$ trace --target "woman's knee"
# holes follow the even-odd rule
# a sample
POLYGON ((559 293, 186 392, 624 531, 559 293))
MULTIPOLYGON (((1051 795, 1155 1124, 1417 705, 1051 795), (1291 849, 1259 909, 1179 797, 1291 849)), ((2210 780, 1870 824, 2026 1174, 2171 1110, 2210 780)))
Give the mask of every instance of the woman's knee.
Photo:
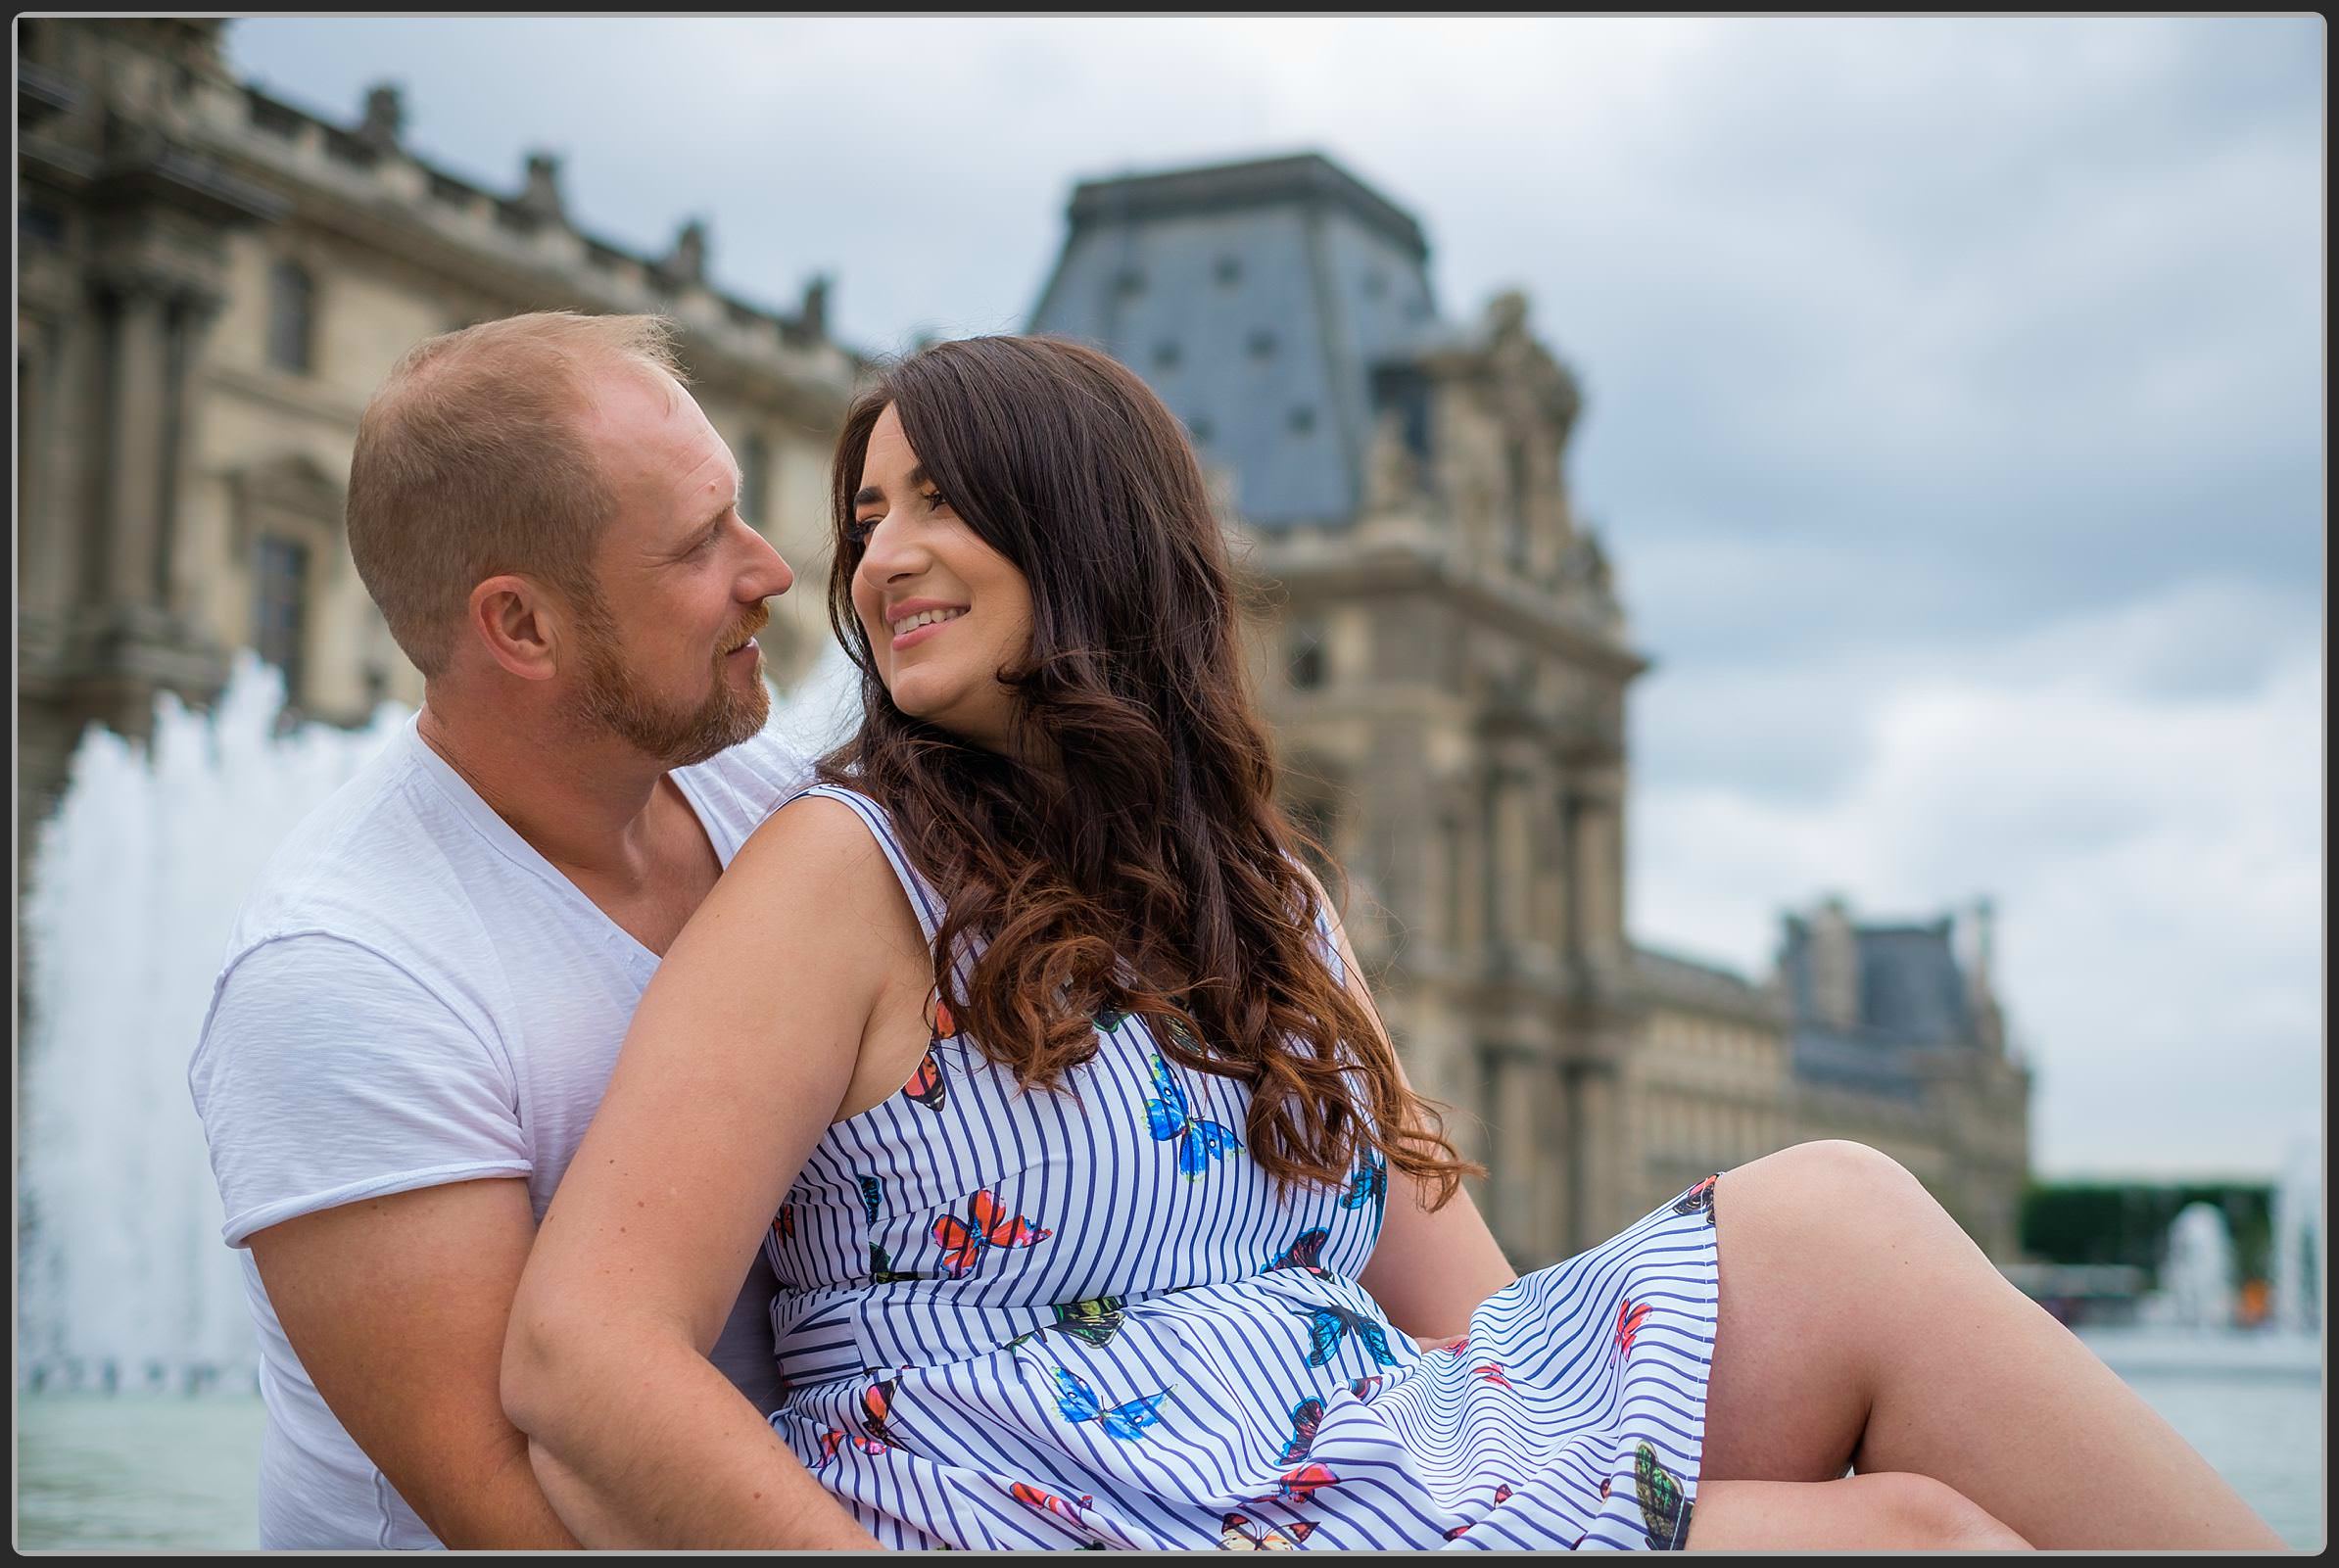
POLYGON ((1714 1481, 1699 1487, 1685 1546, 1693 1551, 1886 1551, 2028 1549, 2029 1544, 1955 1489, 1914 1473, 1879 1472, 1821 1482, 1714 1481))
POLYGON ((1750 1209, 1793 1219, 1799 1228, 1855 1229, 1946 1219, 1945 1212, 1914 1174, 1894 1159, 1870 1146, 1850 1140, 1825 1139, 1795 1145, 1731 1169, 1715 1192, 1716 1221, 1722 1225, 1750 1209))

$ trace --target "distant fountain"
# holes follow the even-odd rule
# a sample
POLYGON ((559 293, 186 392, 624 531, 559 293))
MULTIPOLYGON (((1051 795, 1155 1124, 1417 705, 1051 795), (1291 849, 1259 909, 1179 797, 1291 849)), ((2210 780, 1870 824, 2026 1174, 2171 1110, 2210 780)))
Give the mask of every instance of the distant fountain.
POLYGON ((2161 1283, 2171 1323, 2192 1329, 2221 1329, 2233 1326, 2235 1296, 2233 1244, 2225 1214, 2214 1205, 2197 1202, 2182 1208, 2170 1226, 2161 1283))
POLYGON ((2277 1331, 2295 1334, 2314 1334, 2322 1321, 2322 1175, 2320 1148, 2313 1139, 2295 1143, 2274 1190, 2271 1218, 2272 1285, 2270 1322, 2277 1331))
MULTIPOLYGON (((30 1009, 20 1063, 18 1378, 21 1386, 46 1391, 193 1391, 253 1387, 257 1354, 236 1257, 220 1242, 221 1209, 185 1072, 234 916, 262 865, 295 824, 369 761, 411 713, 386 704, 358 731, 307 723, 280 733, 281 678, 244 654, 212 715, 193 714, 168 693, 159 699, 152 740, 142 745, 93 726, 78 743, 57 810, 41 828, 24 913, 24 959, 30 1009)), ((834 645, 794 693, 779 701, 773 727, 808 752, 824 748, 857 713, 857 672, 834 645)))

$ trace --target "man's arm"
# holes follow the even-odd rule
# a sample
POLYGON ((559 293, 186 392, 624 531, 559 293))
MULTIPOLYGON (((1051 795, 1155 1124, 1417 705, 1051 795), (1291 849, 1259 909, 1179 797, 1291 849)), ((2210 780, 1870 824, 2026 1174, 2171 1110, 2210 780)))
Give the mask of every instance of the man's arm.
POLYGON ((500 1364, 512 1300, 536 1229, 525 1181, 506 1178, 427 1187, 308 1213, 254 1233, 248 1242, 286 1338, 329 1408, 425 1524, 450 1548, 575 1547, 576 1543, 545 1498, 529 1463, 526 1439, 503 1414, 499 1390, 500 1364))

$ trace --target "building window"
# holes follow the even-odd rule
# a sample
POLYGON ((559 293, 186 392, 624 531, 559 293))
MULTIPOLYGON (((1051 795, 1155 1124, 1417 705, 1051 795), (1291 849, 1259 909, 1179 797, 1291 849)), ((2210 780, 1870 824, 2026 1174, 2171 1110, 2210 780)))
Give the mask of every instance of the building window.
POLYGON ((313 327, 313 284, 309 272, 296 262, 280 261, 271 273, 268 352, 270 362, 283 369, 306 375, 312 368, 313 327))
POLYGON ((1222 286, 1231 286, 1239 280, 1241 272, 1239 258, 1229 255, 1217 259, 1215 268, 1216 281, 1222 286))
POLYGON ((253 643, 260 657, 282 672, 287 705, 299 703, 303 689, 306 597, 310 552, 306 545, 264 534, 259 539, 255 568, 253 643))
POLYGON ((1180 362, 1181 355, 1180 344, 1171 340, 1166 340, 1157 344, 1154 351, 1154 361, 1158 370, 1174 370, 1180 362))
POLYGON ((63 216, 51 207, 21 201, 19 212, 19 232, 22 240, 35 245, 62 246, 66 237, 63 216))
POLYGON ((752 525, 760 527, 764 524, 770 470, 770 455, 767 444, 759 434, 750 434, 742 441, 740 452, 740 512, 752 525))
POLYGON ((1120 271, 1116 278, 1116 290, 1122 298, 1132 298, 1143 293, 1145 288, 1145 279, 1142 271, 1134 267, 1127 267, 1120 271))
POLYGON ((1291 685, 1298 689, 1314 689, 1324 685, 1327 677, 1327 658, 1324 630, 1320 623, 1305 620, 1294 622, 1287 631, 1286 649, 1287 670, 1291 685))
POLYGON ((1524 569, 1529 561, 1530 476, 1528 452, 1525 441, 1514 438, 1506 444, 1506 459, 1508 491, 1506 520, 1506 556, 1513 569, 1524 569))
POLYGON ((1289 429, 1296 434, 1308 434, 1313 430, 1315 423, 1315 412, 1312 405, 1296 405, 1289 411, 1288 420, 1289 429))
POLYGON ((1215 430, 1208 418, 1198 415, 1188 419, 1186 423, 1191 438, 1198 443, 1206 444, 1211 441, 1215 430))
POLYGON ((1255 359, 1265 359, 1272 356, 1277 346, 1276 335, 1270 330, 1261 329, 1250 333, 1247 346, 1250 356, 1255 359))

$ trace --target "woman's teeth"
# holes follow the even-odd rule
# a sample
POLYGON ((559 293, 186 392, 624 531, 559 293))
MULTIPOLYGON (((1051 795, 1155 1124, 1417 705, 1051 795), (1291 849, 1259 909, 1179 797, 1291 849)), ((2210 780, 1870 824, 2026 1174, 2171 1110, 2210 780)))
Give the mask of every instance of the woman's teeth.
POLYGON ((921 612, 904 620, 893 623, 894 636, 900 636, 924 626, 938 623, 957 618, 967 612, 963 608, 921 612))

